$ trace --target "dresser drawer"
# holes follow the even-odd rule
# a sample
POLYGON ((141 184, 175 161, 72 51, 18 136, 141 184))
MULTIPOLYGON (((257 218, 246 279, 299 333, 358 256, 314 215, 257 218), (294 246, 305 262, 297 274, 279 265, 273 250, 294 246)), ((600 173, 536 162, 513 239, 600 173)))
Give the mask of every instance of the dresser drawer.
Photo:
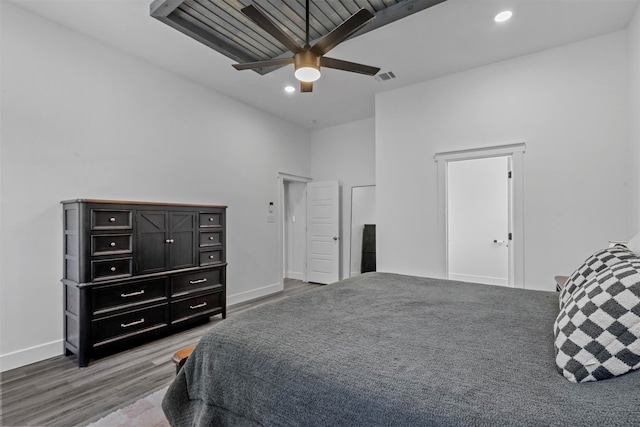
POLYGON ((111 234, 109 235, 91 235, 91 255, 94 256, 131 253, 132 251, 132 234, 111 234))
POLYGON ((129 306, 133 304, 141 304, 166 300, 166 289, 169 278, 160 278, 117 285, 103 286, 94 288, 91 293, 92 297, 93 314, 99 314, 125 306, 129 306))
POLYGON ((214 231, 200 232, 200 236, 199 245, 201 247, 218 246, 222 246, 222 230, 218 231, 214 231))
POLYGON ((168 304, 158 305, 121 314, 103 318, 97 320, 93 320, 92 335, 94 346, 98 346, 107 342, 133 335, 161 328, 167 326, 167 316, 168 304))
POLYGON ((132 258, 124 258, 120 259, 113 259, 97 261, 91 261, 92 271, 92 280, 96 281, 105 280, 123 277, 127 277, 132 275, 132 258))
POLYGON ((171 292, 172 296, 178 296, 195 292, 198 292, 222 287, 224 280, 224 267, 221 268, 193 273, 177 275, 173 276, 171 280, 171 292))
POLYGON ((171 314, 172 324, 174 324, 191 318, 201 316, 206 314, 213 315, 222 311, 223 307, 223 292, 215 292, 213 293, 207 294, 174 302, 171 305, 171 314))
POLYGON ((222 227, 223 221, 223 212, 222 208, 221 210, 217 210, 206 212, 201 212, 199 215, 199 224, 201 228, 212 227, 222 227))
POLYGON ((218 250, 212 250, 200 252, 200 266, 205 266, 209 265, 218 264, 224 261, 224 251, 220 249, 218 250))
POLYGON ((132 229, 132 210, 121 210, 91 209, 91 227, 93 230, 108 229, 132 229))

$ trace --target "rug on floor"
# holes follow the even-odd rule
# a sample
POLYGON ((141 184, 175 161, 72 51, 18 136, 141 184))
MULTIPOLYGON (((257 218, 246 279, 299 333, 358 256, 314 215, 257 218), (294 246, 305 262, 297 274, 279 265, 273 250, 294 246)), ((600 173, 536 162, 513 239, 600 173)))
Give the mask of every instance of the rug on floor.
POLYGON ((161 407, 161 403, 168 387, 164 387, 148 396, 138 400, 134 403, 111 413, 97 421, 88 425, 87 427, 128 427, 132 426, 141 427, 170 427, 161 407))

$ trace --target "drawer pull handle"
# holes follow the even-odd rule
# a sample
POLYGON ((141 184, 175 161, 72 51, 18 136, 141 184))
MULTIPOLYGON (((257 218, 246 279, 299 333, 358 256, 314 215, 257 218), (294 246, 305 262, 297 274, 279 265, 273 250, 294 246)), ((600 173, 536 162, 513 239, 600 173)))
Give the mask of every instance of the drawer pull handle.
POLYGON ((168 243, 173 243, 176 241, 173 239, 166 239, 165 242, 168 243))
POLYGON ((121 294, 122 299, 123 298, 125 298, 133 296, 143 295, 146 292, 143 290, 139 290, 141 291, 138 291, 126 294, 124 293, 121 294))
POLYGON ((207 303, 205 302, 202 303, 194 306, 189 306, 192 310, 200 308, 208 306, 207 305, 207 303))
POLYGON ((210 222, 214 221, 214 219, 215 218, 211 217, 208 219, 210 222))
POLYGON ((112 267, 111 266, 110 271, 115 272, 116 271, 116 267, 112 267))
POLYGON ((215 237, 211 236, 210 235, 209 240, 214 240, 214 238, 215 237))
POLYGON ((206 278, 202 278, 204 279, 194 280, 189 281, 190 284, 196 284, 203 283, 207 282, 207 280, 206 278))
POLYGON ((141 320, 136 321, 126 324, 122 323, 120 326, 122 327, 120 328, 125 328, 141 324, 145 322, 145 319, 143 318, 139 319, 141 320))
POLYGON ((210 259, 214 259, 215 258, 214 255, 210 255, 209 258, 210 259))
POLYGON ((116 245, 116 243, 115 242, 111 242, 110 245, 111 247, 115 247, 116 245))
POLYGON ((110 217, 109 220, 109 222, 116 222, 116 218, 114 217, 110 217))

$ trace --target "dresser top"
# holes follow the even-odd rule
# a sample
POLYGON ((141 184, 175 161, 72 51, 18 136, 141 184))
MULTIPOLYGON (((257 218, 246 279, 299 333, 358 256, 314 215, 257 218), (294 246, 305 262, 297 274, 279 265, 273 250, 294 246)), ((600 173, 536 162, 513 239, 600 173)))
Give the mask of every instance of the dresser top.
POLYGON ((194 204, 184 203, 154 202, 138 201, 105 200, 99 199, 73 199, 71 200, 65 200, 60 202, 61 204, 80 203, 107 204, 134 205, 172 206, 181 207, 196 207, 217 208, 221 208, 226 209, 228 206, 224 205, 194 204))

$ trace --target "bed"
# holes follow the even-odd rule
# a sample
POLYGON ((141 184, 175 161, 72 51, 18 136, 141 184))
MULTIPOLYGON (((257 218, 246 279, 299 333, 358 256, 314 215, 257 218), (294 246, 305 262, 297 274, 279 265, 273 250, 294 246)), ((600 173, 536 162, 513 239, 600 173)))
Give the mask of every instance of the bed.
POLYGON ((517 289, 383 273, 368 273, 245 312, 213 327, 202 339, 170 387, 162 406, 172 426, 472 426, 481 425, 556 426, 640 425, 640 377, 637 371, 608 380, 582 384, 571 383, 558 373, 554 359, 554 322, 558 313, 558 293, 517 289))

